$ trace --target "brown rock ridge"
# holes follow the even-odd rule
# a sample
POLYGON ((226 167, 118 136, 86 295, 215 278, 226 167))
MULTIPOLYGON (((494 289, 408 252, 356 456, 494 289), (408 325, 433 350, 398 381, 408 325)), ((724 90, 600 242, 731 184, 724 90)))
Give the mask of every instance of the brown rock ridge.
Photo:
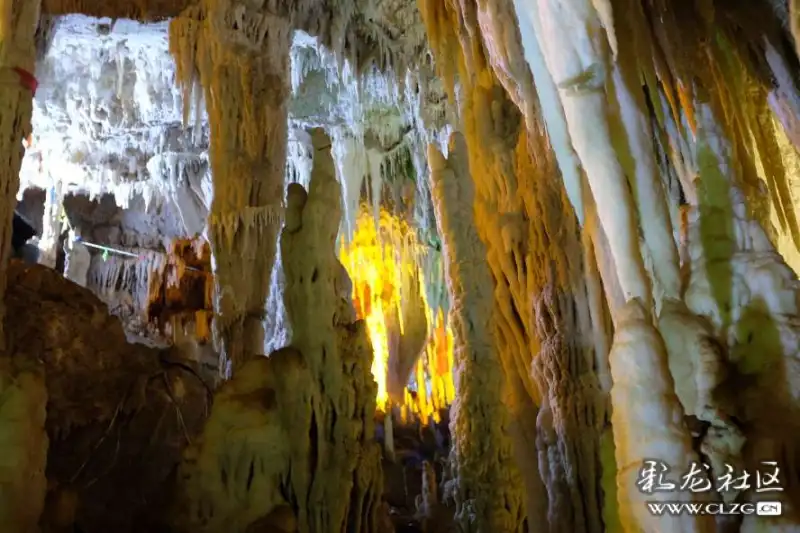
POLYGON ((164 506, 172 491, 171 479, 181 453, 206 417, 210 392, 188 362, 182 361, 177 353, 153 350, 142 345, 128 344, 120 322, 92 292, 67 280, 53 270, 12 260, 8 266, 9 282, 6 297, 7 314, 6 325, 8 348, 21 358, 40 364, 44 373, 48 399, 46 427, 50 442, 47 465, 48 494, 42 525, 46 532, 71 531, 76 524, 85 533, 144 531, 156 532, 162 520, 164 506))

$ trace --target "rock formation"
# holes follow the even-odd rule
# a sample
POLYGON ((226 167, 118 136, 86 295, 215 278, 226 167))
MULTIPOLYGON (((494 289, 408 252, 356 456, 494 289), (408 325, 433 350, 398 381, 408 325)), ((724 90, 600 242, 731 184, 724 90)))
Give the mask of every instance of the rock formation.
POLYGON ((399 530, 445 531, 453 520, 467 533, 793 531, 800 525, 800 481, 797 470, 798 358, 800 78, 798 2, 686 0, 323 0, 315 1, 163 0, 6 2, 0 10, 5 106, 1 114, 5 219, 0 252, 0 388, 0 432, 5 464, 0 470, 0 532, 158 530, 221 532, 293 531, 315 533, 383 531, 390 516, 399 530), (14 196, 33 219, 40 267, 7 266, 14 196), (665 501, 683 505, 781 503, 779 516, 658 513, 653 508, 665 501), (649 490, 642 481, 660 467, 674 491, 649 490), (764 492, 766 471, 778 472, 779 492, 764 492), (686 483, 688 472, 701 478, 702 490, 686 483))
POLYGON ((296 183, 288 188, 286 222, 281 239, 281 253, 286 280, 283 299, 292 328, 291 345, 245 364, 232 380, 224 384, 216 394, 212 412, 199 442, 188 451, 181 473, 181 502, 176 515, 179 531, 238 532, 273 530, 292 532, 377 531, 382 482, 379 445, 374 442, 375 385, 369 370, 371 351, 364 321, 354 321, 349 280, 334 251, 340 208, 340 186, 336 180, 328 137, 319 130, 314 132, 314 165, 308 193, 296 183))
MULTIPOLYGON (((24 449, 27 457, 40 460, 43 468, 47 453, 47 472, 39 471, 40 484, 35 484, 37 470, 27 470, 27 486, 43 492, 22 494, 30 505, 18 504, 17 513, 28 508, 35 526, 42 508, 31 510, 31 504, 44 505, 44 489, 48 491, 43 530, 59 533, 75 526, 85 531, 132 531, 153 530, 164 525, 165 508, 173 492, 173 478, 184 447, 194 439, 206 417, 210 402, 210 381, 193 362, 178 351, 160 351, 129 343, 118 319, 109 315, 107 306, 89 291, 67 280, 51 269, 14 262, 9 265, 9 286, 6 293, 8 345, 34 368, 44 380, 34 398, 47 398, 46 422, 42 405, 40 420, 27 415, 19 420, 42 423, 47 435, 36 447, 29 441, 24 449)), ((33 392, 31 378, 19 377, 13 390, 33 392)), ((9 408, 18 410, 27 405, 19 400, 3 403, 9 408)))

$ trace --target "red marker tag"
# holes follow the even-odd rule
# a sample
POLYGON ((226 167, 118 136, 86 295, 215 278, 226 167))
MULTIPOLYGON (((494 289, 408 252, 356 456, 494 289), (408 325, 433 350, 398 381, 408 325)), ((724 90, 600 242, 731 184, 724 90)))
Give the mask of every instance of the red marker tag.
POLYGON ((38 87, 38 80, 28 71, 18 67, 14 67, 13 69, 19 76, 21 85, 31 91, 34 96, 38 87))

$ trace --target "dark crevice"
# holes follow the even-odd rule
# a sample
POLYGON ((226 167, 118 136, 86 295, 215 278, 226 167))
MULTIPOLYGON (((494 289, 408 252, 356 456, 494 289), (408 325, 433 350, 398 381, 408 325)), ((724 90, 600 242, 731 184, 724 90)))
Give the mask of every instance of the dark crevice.
POLYGON ((310 450, 309 457, 309 470, 312 477, 316 471, 318 460, 318 431, 316 413, 312 412, 309 431, 310 450))
POLYGON ((251 489, 254 478, 255 473, 254 466, 254 462, 252 459, 249 466, 248 478, 247 479, 246 486, 246 490, 249 492, 251 489))

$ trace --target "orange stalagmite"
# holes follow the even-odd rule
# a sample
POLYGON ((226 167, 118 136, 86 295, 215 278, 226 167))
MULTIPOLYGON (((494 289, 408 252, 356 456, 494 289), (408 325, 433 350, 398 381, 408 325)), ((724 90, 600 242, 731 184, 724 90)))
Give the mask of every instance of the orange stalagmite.
MULTIPOLYGON (((353 300, 358 318, 365 320, 373 346, 374 358, 371 369, 378 386, 377 408, 384 413, 391 408, 392 404, 387 383, 390 370, 390 361, 400 343, 396 339, 408 333, 407 320, 422 317, 411 317, 404 307, 404 301, 408 296, 410 279, 417 281, 420 287, 424 285, 424 274, 417 261, 421 251, 415 232, 403 221, 385 211, 381 212, 377 228, 372 212, 366 208, 361 210, 351 242, 340 247, 340 258, 353 282, 353 300)), ((452 333, 447 325, 441 310, 433 310, 424 302, 428 336, 419 352, 411 355, 416 358, 411 377, 413 393, 407 386, 403 396, 402 416, 406 419, 409 413, 424 420, 431 418, 438 421, 439 411, 447 407, 455 396, 452 373, 453 347, 452 333)))

